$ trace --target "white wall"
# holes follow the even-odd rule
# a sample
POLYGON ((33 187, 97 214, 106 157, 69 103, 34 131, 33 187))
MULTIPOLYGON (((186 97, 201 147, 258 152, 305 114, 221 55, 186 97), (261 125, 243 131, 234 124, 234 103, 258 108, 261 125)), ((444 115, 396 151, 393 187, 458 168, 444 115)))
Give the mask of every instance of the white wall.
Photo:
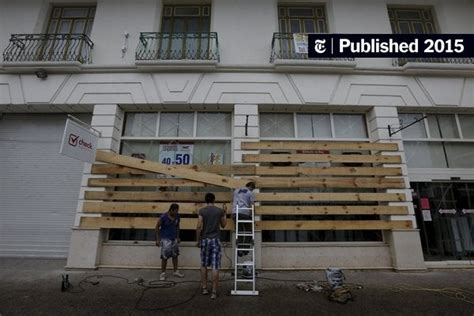
POLYGON ((135 53, 138 43, 140 32, 149 32, 158 31, 156 22, 161 20, 161 2, 154 0, 98 0, 97 11, 92 32, 92 41, 94 42, 93 57, 94 64, 133 64, 135 60, 135 53), (129 32, 128 44, 128 48, 123 59, 121 49, 124 44, 124 33, 129 32))
POLYGON ((271 50, 271 42, 273 33, 278 31, 276 0, 262 0, 258 1, 250 0, 215 0, 213 4, 213 16, 212 31, 218 32, 221 63, 226 64, 268 64, 271 50))

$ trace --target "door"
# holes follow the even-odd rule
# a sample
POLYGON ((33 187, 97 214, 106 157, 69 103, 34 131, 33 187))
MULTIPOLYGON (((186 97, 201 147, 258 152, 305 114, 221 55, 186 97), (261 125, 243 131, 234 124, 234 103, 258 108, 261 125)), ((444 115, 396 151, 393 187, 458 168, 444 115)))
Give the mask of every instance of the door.
MULTIPOLYGON (((83 163, 59 154, 60 143, 67 115, 32 114, 4 114, 0 121, 0 256, 55 257, 66 257, 68 252, 70 237, 76 210, 83 169, 83 163)), ((90 115, 81 115, 81 119, 90 120, 90 115)))

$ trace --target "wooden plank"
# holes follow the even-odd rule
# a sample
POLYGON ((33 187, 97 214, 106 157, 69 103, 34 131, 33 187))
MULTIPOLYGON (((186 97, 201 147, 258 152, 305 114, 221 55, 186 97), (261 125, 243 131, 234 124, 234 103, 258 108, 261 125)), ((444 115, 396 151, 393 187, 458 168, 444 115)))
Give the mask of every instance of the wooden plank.
POLYGON ((401 168, 397 167, 389 167, 385 168, 381 167, 313 167, 291 166, 286 167, 268 166, 257 166, 255 172, 256 175, 285 175, 289 176, 302 175, 323 175, 346 176, 401 176, 402 174, 401 168))
POLYGON ((405 183, 403 179, 399 178, 345 178, 341 177, 335 178, 309 177, 286 178, 282 177, 262 177, 258 178, 253 178, 258 188, 378 188, 382 189, 387 188, 405 188, 405 183))
MULTIPOLYGON (((263 178, 255 178, 247 179, 248 181, 252 180, 256 182, 257 187, 262 188, 310 188, 312 187, 319 188, 404 188, 405 184, 404 180, 400 178, 326 178, 298 177, 294 178, 272 177, 265 177, 263 178)), ((198 182, 180 179, 144 179, 116 178, 112 179, 92 178, 88 180, 88 187, 203 187, 209 185, 198 182)))
MULTIPOLYGON (((151 217, 81 217, 80 224, 80 228, 93 229, 101 229, 99 228, 108 229, 114 228, 129 229, 154 229, 157 222, 157 218, 151 217)), ((181 218, 180 229, 184 229, 195 230, 197 225, 197 218, 181 218)), ((226 227, 222 230, 232 230, 234 226, 232 219, 228 219, 226 227)))
POLYGON ((381 205, 371 206, 349 205, 336 206, 330 205, 332 206, 256 206, 256 215, 404 215, 408 214, 408 207, 404 206, 385 206, 381 205))
POLYGON ((223 187, 232 188, 244 187, 246 183, 245 180, 240 180, 205 172, 196 171, 186 168, 181 168, 174 166, 165 165, 160 163, 130 157, 102 151, 97 151, 96 158, 97 161, 116 164, 137 169, 170 175, 186 179, 223 187))
MULTIPOLYGON (((85 200, 125 200, 144 201, 148 201, 191 202, 204 202, 205 192, 145 192, 123 191, 85 191, 85 200)), ((231 200, 232 196, 232 192, 213 192, 216 198, 216 202, 227 202, 231 200)))
POLYGON ((397 164, 401 163, 401 157, 397 155, 339 155, 317 154, 244 154, 242 157, 242 161, 248 163, 275 162, 322 162, 345 163, 393 163, 397 164))
POLYGON ((324 142, 302 141, 262 141, 258 142, 241 142, 241 149, 246 150, 261 150, 265 149, 280 150, 367 150, 390 151, 398 151, 398 145, 395 143, 379 143, 357 142, 324 142))
MULTIPOLYGON (((262 221, 256 222, 256 229, 259 230, 379 230, 402 229, 412 229, 412 221, 373 221, 262 221)), ((158 218, 146 217, 81 217, 80 223, 80 227, 87 229, 110 229, 114 228, 129 229, 154 229, 158 218)), ((180 228, 184 229, 195 230, 197 223, 197 219, 193 218, 182 218, 180 228)), ((224 230, 232 230, 234 226, 233 220, 228 219, 227 224, 224 230)))
MULTIPOLYGON (((187 166, 178 166, 181 168, 207 172, 224 175, 228 175, 232 174, 237 175, 255 175, 255 170, 256 166, 252 165, 191 165, 187 166)), ((93 174, 127 174, 140 175, 151 174, 152 172, 117 165, 113 164, 93 164, 91 172, 93 174)))
POLYGON ((380 230, 403 229, 412 229, 412 221, 385 221, 381 220, 363 221, 344 221, 339 221, 264 221, 256 222, 256 229, 259 230, 380 230))
POLYGON ((183 179, 162 178, 152 179, 144 179, 122 178, 105 179, 101 178, 90 178, 88 181, 88 186, 91 187, 207 187, 212 185, 204 183, 183 179))
MULTIPOLYGON (((134 202, 94 202, 86 201, 83 205, 83 213, 132 213, 155 214, 161 214, 169 210, 170 202, 166 203, 134 202)), ((179 203, 179 214, 196 214, 199 210, 207 204, 202 203, 179 203)), ((227 208, 232 207, 228 201, 227 208)), ((222 204, 217 206, 222 207, 222 204)))
POLYGON ((327 201, 368 201, 391 202, 397 202, 406 200, 405 194, 401 193, 286 193, 275 192, 271 193, 256 193, 256 201, 267 202, 286 201, 290 202, 327 201))

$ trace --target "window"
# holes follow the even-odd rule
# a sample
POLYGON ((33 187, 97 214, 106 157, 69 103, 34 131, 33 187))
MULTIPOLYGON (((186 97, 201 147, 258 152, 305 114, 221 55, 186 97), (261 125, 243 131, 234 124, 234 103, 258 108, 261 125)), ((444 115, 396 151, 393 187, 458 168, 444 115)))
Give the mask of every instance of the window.
POLYGON ((320 5, 290 6, 282 5, 278 7, 279 33, 275 33, 272 43, 272 50, 271 61, 278 59, 307 59, 307 54, 298 52, 295 48, 293 41, 293 33, 327 33, 328 31, 326 18, 325 5, 320 5))
POLYGON ((161 27, 162 36, 159 40, 159 49, 161 52, 161 56, 168 56, 162 59, 209 59, 211 41, 210 40, 210 21, 211 7, 208 5, 196 5, 192 6, 164 6, 161 27))
POLYGON ((53 7, 47 29, 47 34, 45 39, 41 44, 41 50, 40 55, 42 60, 57 61, 79 61, 82 63, 91 61, 90 52, 92 47, 92 43, 88 37, 90 36, 96 9, 94 6, 76 7, 53 7))
POLYGON ((429 34, 436 33, 436 29, 431 8, 402 8, 388 7, 388 13, 392 30, 393 33, 410 34, 429 34))
POLYGON ((367 139, 368 137, 364 114, 346 114, 332 113, 328 114, 322 113, 315 114, 303 113, 260 113, 260 136, 263 138, 295 138, 295 134, 297 138, 312 139, 367 139))
POLYGON ((408 167, 417 168, 470 168, 474 167, 474 115, 456 114, 429 114, 419 113, 411 114, 403 113, 399 115, 400 125, 408 125, 416 119, 426 116, 425 119, 403 130, 402 135, 404 142, 405 151, 408 167))
POLYGON ((47 33, 52 34, 85 34, 90 36, 95 13, 95 6, 89 6, 85 7, 55 7, 53 8, 48 26, 47 33))
MULTIPOLYGON (((286 139, 317 140, 332 140, 336 139, 355 140, 368 140, 368 134, 364 114, 326 113, 264 113, 259 113, 260 121, 260 138, 265 139, 279 140, 286 139)), ((355 230, 322 231, 314 230, 301 231, 297 230, 278 231, 264 230, 261 237, 264 242, 324 242, 347 241, 383 241, 382 232, 374 230, 369 231, 355 230)), ((263 215, 262 220, 359 220, 378 219, 376 215, 363 216, 359 215, 350 216, 328 215, 311 215, 297 216, 275 215, 263 215)), ((299 189, 268 189, 268 192, 308 192, 345 192, 344 189, 335 189, 325 188, 315 189, 301 188, 299 189)), ((344 205, 344 202, 313 202, 297 203, 289 202, 283 204, 292 206, 305 205, 344 205)), ((307 162, 305 163, 289 163, 293 166, 315 166, 328 167, 328 162, 317 163, 307 162)), ((261 202, 262 206, 281 205, 283 203, 261 202)), ((285 153, 308 153, 303 151, 285 151, 285 153)), ((358 192, 374 192, 369 189, 358 189, 358 192)), ((317 152, 325 155, 329 152, 317 152)), ((265 193, 265 188, 260 190, 265 193)), ((266 164, 272 166, 271 162, 266 164)), ((265 166, 265 163, 259 164, 265 166)))
MULTIPOLYGON (((123 134, 121 141, 121 154, 169 164, 200 164, 204 165, 217 164, 231 164, 231 155, 232 117, 230 112, 153 112, 145 113, 126 113, 123 134), (176 158, 179 151, 180 159, 176 158)), ((109 240, 155 240, 155 230, 133 229, 110 229, 109 240)), ((181 230, 181 239, 185 241, 195 240, 195 230, 181 230)), ((172 189, 178 191, 206 191, 208 188, 173 187, 172 189)), ((160 188, 150 187, 123 188, 127 191, 135 190, 146 191, 155 191, 160 188)), ((135 177, 156 178, 156 175, 144 175, 135 177)), ((227 233, 223 232, 224 236, 228 237, 227 233)))
POLYGON ((327 33, 326 15, 324 6, 320 5, 321 6, 278 6, 279 25, 280 31, 282 33, 327 33))

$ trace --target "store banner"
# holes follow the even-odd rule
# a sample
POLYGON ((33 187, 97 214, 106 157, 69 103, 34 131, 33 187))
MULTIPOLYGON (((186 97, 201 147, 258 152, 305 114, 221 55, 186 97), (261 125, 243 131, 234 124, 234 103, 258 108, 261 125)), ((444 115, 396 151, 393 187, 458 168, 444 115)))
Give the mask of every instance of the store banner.
POLYGON ((162 164, 173 165, 188 165, 193 163, 193 154, 194 144, 160 144, 159 151, 159 160, 162 164))
POLYGON ((307 54, 308 52, 308 38, 307 34, 301 33, 293 33, 293 41, 295 49, 295 52, 299 54, 307 54))
POLYGON ((86 127, 68 118, 64 130, 60 150, 60 154, 79 160, 90 163, 94 163, 99 136, 89 128, 86 127))

